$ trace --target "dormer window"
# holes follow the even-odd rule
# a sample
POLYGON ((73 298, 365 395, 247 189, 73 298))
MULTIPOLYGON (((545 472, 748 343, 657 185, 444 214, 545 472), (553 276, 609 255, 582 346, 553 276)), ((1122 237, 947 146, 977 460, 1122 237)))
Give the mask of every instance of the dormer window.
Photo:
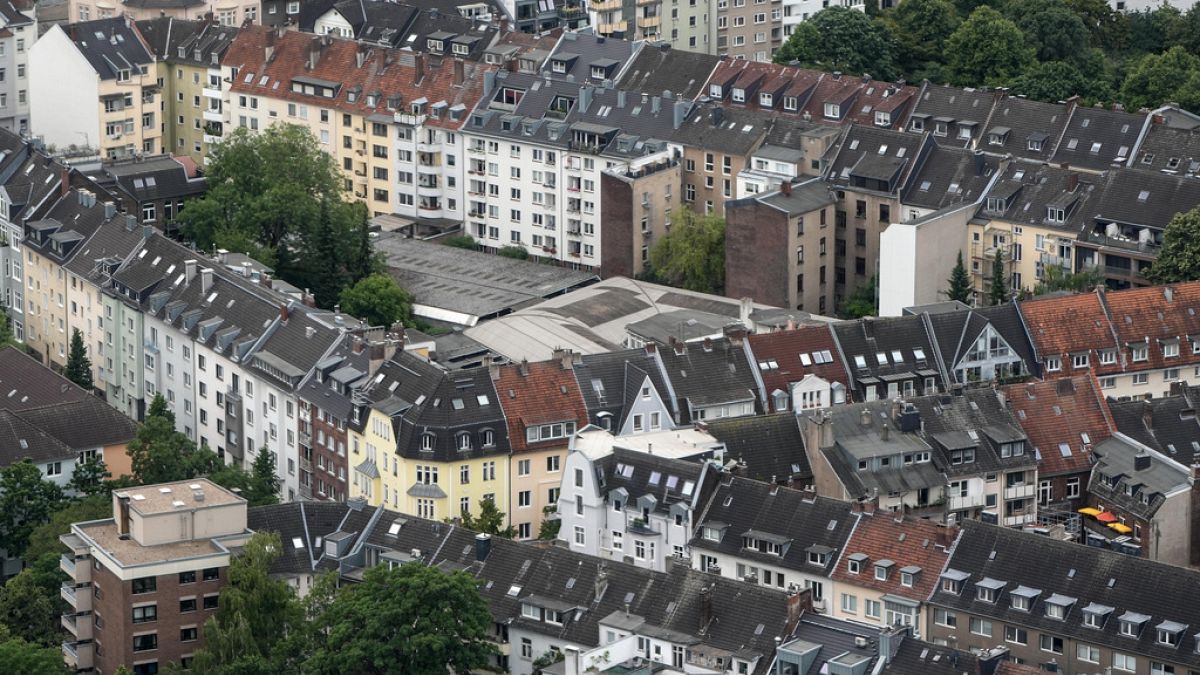
POLYGON ((924 119, 916 117, 911 119, 910 126, 910 130, 914 132, 924 132, 924 119))
POLYGON ((1172 621, 1164 621, 1156 627, 1156 641, 1158 644, 1170 647, 1178 647, 1181 635, 1185 625, 1172 621))
POLYGON ((891 569, 894 565, 894 562, 890 560, 885 559, 877 562, 874 567, 874 579, 878 581, 887 581, 891 569))
POLYGON ((1083 626, 1095 629, 1102 629, 1109 613, 1113 612, 1113 608, 1092 603, 1092 604, 1083 609, 1083 626))
POLYGON ((1042 150, 1043 140, 1031 138, 1027 140, 1027 150, 1032 151, 1040 152, 1042 150))
POLYGON ((1131 346, 1132 358, 1133 362, 1139 362, 1148 360, 1148 347, 1143 344, 1139 345, 1135 345, 1131 346))
POLYGON ((1061 357, 1046 357, 1046 369, 1050 372, 1056 372, 1061 371, 1062 367, 1061 357))
POLYGON ((986 577, 976 584, 976 599, 991 604, 995 604, 1000 589, 1005 585, 1004 582, 986 577))
POLYGON ((900 570, 900 578, 902 587, 910 588, 914 587, 917 576, 920 572, 920 568, 915 566, 908 566, 900 570))
POLYGON ((863 565, 867 562, 868 556, 862 553, 856 553, 849 556, 847 563, 847 573, 856 575, 861 573, 863 565))
POLYGON ((1119 631, 1122 636, 1137 638, 1144 623, 1149 620, 1149 616, 1132 612, 1127 612, 1119 618, 1119 631))
POLYGON ((798 108, 798 98, 793 96, 785 96, 783 102, 783 106, 785 110, 790 111, 796 111, 798 108))
POLYGON ((719 100, 723 98, 722 89, 721 85, 714 84, 710 86, 710 97, 714 98, 719 100))
POLYGON ((427 48, 432 52, 437 53, 441 53, 443 49, 443 42, 440 40, 429 39, 431 40, 427 40, 427 48))
POLYGON ((818 545, 812 545, 807 550, 808 555, 807 558, 809 564, 824 567, 827 563, 834 550, 826 546, 818 545))
POLYGON ((1019 586, 1010 593, 1010 602, 1013 609, 1020 611, 1029 612, 1036 597, 1040 594, 1039 590, 1034 589, 1023 586, 1019 586))
POLYGON ((722 529, 716 527, 706 526, 702 528, 702 538, 708 541, 720 542, 722 529))
POLYGON ((840 105, 833 103, 824 103, 824 117, 831 119, 840 119, 840 105))
POLYGON ((604 80, 607 76, 607 72, 605 68, 601 66, 591 66, 590 71, 592 79, 604 80))
POLYGON ((773 107, 773 95, 769 93, 760 93, 760 106, 765 107, 773 107))
POLYGON ((741 88, 734 88, 732 91, 732 101, 734 102, 741 103, 745 101, 745 90, 741 88))
POLYGON ((565 61, 557 60, 552 60, 551 65, 552 71, 555 73, 564 74, 567 70, 567 65, 565 61))
POLYGON ((469 53, 469 47, 465 44, 456 43, 452 45, 452 49, 453 53, 457 55, 464 56, 469 53))
POLYGON ((471 438, 469 433, 464 432, 457 435, 457 446, 460 451, 467 451, 471 450, 471 438))
POLYGON ((1045 615, 1049 618, 1059 620, 1065 620, 1071 606, 1075 603, 1076 599, 1057 594, 1053 594, 1045 601, 1045 615))
POLYGON ((891 123, 891 117, 890 112, 880 111, 875 111, 875 125, 881 127, 890 127, 891 123))
POLYGON ((435 435, 426 433, 421 436, 421 450, 426 451, 432 451, 434 448, 434 443, 435 435))
POLYGON ((1053 223, 1061 223, 1065 222, 1065 210, 1061 207, 1055 207, 1051 206, 1047 208, 1047 221, 1053 223))
POLYGON ((1007 210, 1007 203, 1005 199, 1000 197, 987 197, 987 211, 995 213, 1002 213, 1007 210))
POLYGON ((941 576, 941 591, 960 596, 965 580, 969 578, 969 574, 949 567, 941 576))

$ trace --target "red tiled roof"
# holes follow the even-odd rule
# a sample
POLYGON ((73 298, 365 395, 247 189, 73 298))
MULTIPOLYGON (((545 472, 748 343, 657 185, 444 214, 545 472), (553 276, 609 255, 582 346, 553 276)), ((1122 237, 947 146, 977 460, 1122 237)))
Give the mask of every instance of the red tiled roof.
POLYGON ((1099 292, 1089 293, 1038 299, 1021 302, 1019 306, 1030 336, 1043 363, 1047 357, 1060 357, 1063 362, 1062 374, 1071 373, 1071 353, 1090 352, 1090 363, 1097 373, 1121 372, 1120 360, 1109 366, 1100 365, 1097 353, 1101 350, 1111 350, 1119 347, 1099 292))
POLYGON ((876 511, 873 515, 864 513, 846 545, 845 552, 832 574, 834 580, 923 602, 932 593, 949 555, 947 550, 958 534, 957 528, 947 527, 925 519, 897 519, 893 513, 876 511), (920 567, 912 588, 901 584, 901 569, 910 566, 920 567), (854 554, 865 554, 867 558, 858 574, 849 573, 847 559, 854 554), (882 560, 891 560, 894 564, 889 571, 886 580, 877 580, 875 576, 875 564, 882 560))
POLYGON ((1089 471, 1091 467, 1090 456, 1091 447, 1112 435, 1115 430, 1111 415, 1094 376, 1087 374, 1053 380, 1010 385, 1003 388, 1009 405, 1032 444, 1040 454, 1038 465, 1039 474, 1043 477, 1089 471), (1061 443, 1070 446, 1070 455, 1066 457, 1060 449, 1061 443), (1086 449, 1081 434, 1087 434, 1090 444, 1086 449))
MULTIPOLYGON (((450 108, 461 103, 469 112, 482 96, 483 73, 495 66, 462 61, 462 83, 455 84, 455 60, 381 47, 360 46, 355 41, 327 36, 320 37, 293 31, 278 32, 259 26, 249 26, 242 29, 227 51, 223 64, 240 69, 231 86, 231 92, 305 103, 363 115, 376 113, 391 115, 394 111, 387 108, 388 98, 401 96, 401 110, 407 110, 408 103, 423 97, 430 106, 444 100, 450 108), (292 91, 291 80, 299 76, 340 83, 336 98, 331 98, 292 91), (310 50, 319 46, 319 56, 315 68, 306 68, 310 50), (361 87, 356 102, 348 100, 350 89, 361 87), (264 63, 269 44, 275 48, 270 63, 264 63), (368 94, 379 93, 374 106, 368 104, 368 94), (360 65, 359 48, 364 50, 360 65)), ((457 120, 451 120, 449 114, 427 118, 426 125, 457 129, 466 123, 466 112, 457 120)))
POLYGON ((495 387, 508 424, 510 443, 514 452, 540 449, 544 446, 565 445, 566 441, 546 441, 528 444, 526 430, 530 426, 562 422, 574 422, 577 429, 587 424, 588 416, 585 403, 572 370, 564 367, 559 360, 529 363, 511 364, 500 367, 495 387))
POLYGON ((1153 369, 1200 363, 1200 354, 1195 354, 1188 336, 1200 338, 1200 281, 1166 286, 1131 289, 1106 293, 1105 299, 1123 354, 1131 356, 1126 346, 1130 343, 1148 343, 1148 361, 1127 364, 1131 370, 1153 369), (1164 343, 1178 340, 1178 357, 1165 358, 1163 350, 1164 343))
POLYGON ((772 358, 779 367, 759 370, 768 396, 777 389, 788 391, 788 384, 800 381, 810 373, 831 382, 840 382, 849 389, 849 375, 841 359, 829 325, 814 326, 803 326, 793 329, 748 336, 748 340, 755 359, 760 363, 772 358), (811 357, 812 352, 829 351, 832 357, 832 362, 819 364, 811 357), (808 366, 802 361, 801 353, 809 360, 808 366))

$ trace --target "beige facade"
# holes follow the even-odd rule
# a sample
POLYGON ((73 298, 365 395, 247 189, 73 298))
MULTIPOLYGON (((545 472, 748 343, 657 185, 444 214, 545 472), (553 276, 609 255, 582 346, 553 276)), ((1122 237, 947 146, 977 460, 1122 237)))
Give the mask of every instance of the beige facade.
POLYGON ((112 160, 141 154, 146 155, 161 153, 163 149, 161 120, 162 100, 157 68, 152 65, 126 71, 126 77, 99 81, 99 92, 100 136, 97 143, 102 156, 112 160))
POLYGON ((716 0, 716 54, 768 63, 782 43, 782 0, 716 0))
POLYGON ((547 507, 553 509, 557 508, 568 448, 561 446, 547 449, 529 450, 515 453, 509 457, 509 490, 510 500, 508 514, 510 523, 521 539, 537 537, 547 507))
POLYGON ((260 15, 261 3, 257 0, 198 0, 174 6, 167 6, 157 3, 152 6, 134 7, 116 0, 68 0, 68 23, 74 23, 121 16, 126 16, 136 20, 151 19, 166 16, 182 19, 200 19, 211 13, 215 20, 224 25, 237 26, 245 22, 257 23, 260 15))

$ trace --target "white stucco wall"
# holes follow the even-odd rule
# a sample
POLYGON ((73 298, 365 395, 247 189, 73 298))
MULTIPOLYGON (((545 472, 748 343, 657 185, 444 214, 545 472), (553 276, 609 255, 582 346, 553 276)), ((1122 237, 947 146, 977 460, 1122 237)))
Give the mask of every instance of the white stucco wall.
POLYGON ((98 147, 100 140, 99 100, 98 95, 99 83, 97 74, 60 26, 56 25, 32 45, 29 57, 29 86, 31 127, 34 134, 43 137, 47 144, 62 147, 72 144, 98 147))

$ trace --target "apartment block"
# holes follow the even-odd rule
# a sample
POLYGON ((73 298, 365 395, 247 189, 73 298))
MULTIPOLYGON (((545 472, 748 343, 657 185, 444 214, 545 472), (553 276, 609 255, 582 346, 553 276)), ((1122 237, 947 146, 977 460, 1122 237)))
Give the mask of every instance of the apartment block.
POLYGON ((0 74, 6 74, 0 81, 0 128, 23 135, 28 134, 30 127, 30 92, 29 63, 30 49, 39 36, 39 23, 33 4, 20 1, 6 4, 0 11, 0 23, 4 33, 0 38, 0 74))
POLYGON ((67 577, 61 593, 69 608, 61 620, 71 637, 62 645, 65 663, 75 671, 115 672, 122 665, 134 672, 152 673, 172 662, 187 667, 194 652, 203 646, 203 625, 216 611, 219 593, 228 581, 227 572, 234 549, 244 544, 253 533, 247 529, 247 504, 243 498, 205 479, 137 487, 112 494, 113 516, 108 519, 72 524, 71 532, 60 538, 68 550, 62 557, 60 567, 67 577))
POLYGON ((183 0, 166 6, 144 0, 124 0, 118 5, 102 0, 68 0, 67 23, 85 22, 124 16, 137 21, 147 20, 163 17, 185 20, 201 20, 210 15, 217 22, 224 26, 235 27, 247 23, 255 23, 259 20, 261 3, 257 0, 183 0))

